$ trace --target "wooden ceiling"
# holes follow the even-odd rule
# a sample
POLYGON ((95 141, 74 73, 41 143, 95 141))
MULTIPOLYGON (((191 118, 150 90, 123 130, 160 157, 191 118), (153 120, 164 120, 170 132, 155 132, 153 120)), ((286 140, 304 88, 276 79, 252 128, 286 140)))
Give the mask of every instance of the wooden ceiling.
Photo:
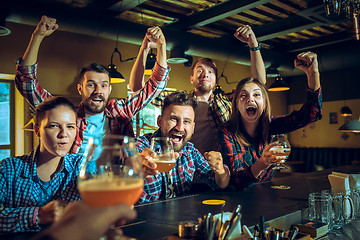
POLYGON ((220 38, 232 35, 236 28, 243 24, 248 24, 253 28, 259 40, 264 47, 277 49, 287 52, 292 52, 330 44, 336 42, 354 39, 354 30, 353 21, 341 16, 334 19, 325 16, 325 11, 321 0, 226 0, 127 0, 118 1, 110 0, 42 0, 47 3, 54 2, 66 5, 72 8, 89 9, 100 15, 109 14, 115 18, 149 26, 157 25, 166 28, 179 30, 209 38, 220 38))
POLYGON ((24 8, 23 12, 32 12, 26 9, 42 10, 42 14, 47 14, 51 9, 53 16, 61 17, 72 14, 82 20, 86 18, 98 22, 106 22, 113 21, 115 25, 117 21, 126 22, 140 26, 160 26, 166 31, 174 31, 185 37, 197 35, 202 42, 205 38, 217 43, 223 39, 233 38, 233 34, 237 27, 243 24, 247 24, 251 26, 263 48, 285 54, 309 50, 318 47, 326 46, 330 47, 335 43, 356 42, 354 35, 354 22, 342 15, 337 17, 326 17, 322 0, 186 0, 61 0, 20 0, 14 1, 6 0, 11 6, 10 13, 21 6, 24 8))

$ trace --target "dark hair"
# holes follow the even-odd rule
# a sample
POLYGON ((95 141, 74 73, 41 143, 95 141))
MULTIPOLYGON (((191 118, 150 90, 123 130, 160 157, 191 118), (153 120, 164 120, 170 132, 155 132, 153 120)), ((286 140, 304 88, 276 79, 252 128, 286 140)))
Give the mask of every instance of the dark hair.
POLYGON ((162 112, 164 112, 164 110, 172 104, 184 106, 191 106, 194 110, 194 112, 197 105, 197 101, 194 98, 194 97, 190 95, 183 91, 180 92, 174 92, 169 95, 164 99, 164 103, 162 107, 162 112))
POLYGON ((249 78, 245 78, 239 82, 237 86, 235 91, 234 96, 232 103, 232 113, 227 123, 229 125, 230 129, 235 135, 236 139, 242 144, 246 146, 251 145, 245 136, 249 136, 248 135, 244 127, 239 110, 238 111, 237 100, 238 96, 244 85, 248 83, 254 83, 258 85, 262 93, 264 100, 265 105, 264 106, 264 110, 260 117, 260 119, 256 131, 257 135, 255 140, 259 143, 268 143, 269 129, 271 109, 269 98, 264 84, 257 79, 249 78))
POLYGON ((67 107, 75 113, 76 116, 76 109, 72 102, 71 101, 64 97, 51 97, 42 102, 36 107, 35 112, 35 123, 38 127, 44 118, 46 113, 47 112, 59 106, 63 106, 67 107))
POLYGON ((106 67, 100 64, 96 63, 91 63, 90 65, 83 67, 80 71, 78 78, 78 83, 81 84, 82 84, 84 75, 86 72, 93 71, 99 73, 104 73, 108 75, 110 82, 110 74, 106 67))
POLYGON ((191 70, 192 72, 192 76, 194 73, 195 67, 197 63, 201 63, 210 67, 214 69, 214 71, 216 78, 216 83, 218 83, 218 71, 217 67, 215 63, 212 59, 208 58, 199 58, 193 65, 191 70))

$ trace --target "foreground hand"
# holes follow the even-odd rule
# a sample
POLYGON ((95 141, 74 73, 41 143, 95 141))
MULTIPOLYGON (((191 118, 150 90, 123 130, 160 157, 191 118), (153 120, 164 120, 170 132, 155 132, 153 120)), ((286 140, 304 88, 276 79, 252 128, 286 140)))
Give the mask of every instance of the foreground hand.
POLYGON ((158 47, 166 43, 165 37, 160 27, 155 26, 150 28, 147 31, 146 36, 150 42, 156 43, 157 47, 158 47))
MULTIPOLYGON (((136 211, 125 204, 119 204, 114 206, 91 208, 80 202, 72 202, 65 209, 62 217, 39 236, 39 240, 43 236, 50 236, 55 239, 80 240, 86 240, 99 239, 114 225, 123 224, 129 220, 135 219, 136 215, 136 211)), ((122 233, 119 228, 118 234, 122 233)))
POLYGON ((317 54, 316 54, 312 52, 304 52, 299 54, 298 54, 296 59, 294 61, 294 66, 299 69, 303 71, 308 74, 309 73, 314 72, 318 72, 318 67, 317 54))
POLYGON ((209 164, 211 169, 216 173, 218 174, 222 174, 225 173, 225 169, 224 168, 222 156, 220 152, 212 151, 208 152, 206 152, 205 151, 204 156, 207 160, 209 164))
POLYGON ((33 34, 40 37, 43 37, 51 35, 59 26, 60 25, 56 24, 56 20, 55 18, 51 18, 44 15, 42 17, 33 34))
POLYGON ((286 161, 287 156, 277 156, 273 154, 285 153, 283 149, 277 150, 270 150, 271 148, 275 146, 279 146, 280 144, 276 142, 274 142, 269 144, 264 148, 263 153, 259 161, 263 163, 265 167, 266 168, 273 164, 278 163, 282 163, 286 161))
POLYGON ((145 148, 142 153, 139 153, 139 160, 142 165, 142 168, 144 176, 145 177, 152 175, 157 175, 159 172, 155 169, 157 168, 157 164, 150 160, 153 158, 156 158, 157 155, 156 154, 153 150, 146 148, 145 148))
POLYGON ((59 218, 60 218, 63 213, 63 211, 64 207, 68 204, 65 201, 61 200, 54 200, 45 205, 39 208, 38 217, 39 224, 50 224, 57 220, 59 218))
POLYGON ((243 42, 248 43, 249 47, 257 47, 258 45, 258 43, 255 35, 253 31, 249 25, 243 25, 239 27, 234 34, 234 36, 238 39, 243 42))

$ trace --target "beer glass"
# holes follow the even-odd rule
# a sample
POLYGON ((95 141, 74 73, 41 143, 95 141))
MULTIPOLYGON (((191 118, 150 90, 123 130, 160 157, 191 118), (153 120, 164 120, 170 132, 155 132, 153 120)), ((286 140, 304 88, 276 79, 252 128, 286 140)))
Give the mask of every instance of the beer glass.
POLYGON ((173 146, 172 139, 168 137, 154 137, 152 138, 151 139, 151 149, 158 155, 154 158, 151 160, 157 164, 157 170, 160 172, 169 172, 175 166, 176 162, 173 146))
POLYGON ((331 190, 323 190, 322 193, 324 196, 328 196, 329 204, 329 225, 330 229, 334 228, 337 229, 341 228, 345 223, 344 205, 345 201, 343 193, 336 193, 331 190))
MULTIPOLYGON (((286 134, 277 134, 271 136, 271 143, 274 142, 278 142, 281 144, 276 146, 275 146, 270 149, 272 151, 279 150, 283 152, 281 153, 274 153, 275 156, 289 156, 291 151, 291 147, 286 134)), ((279 169, 286 168, 280 163, 276 163, 274 167, 272 168, 277 170, 279 169)))
POLYGON ((330 196, 321 192, 317 192, 313 193, 310 193, 308 198, 309 204, 309 220, 312 221, 321 222, 326 224, 330 224, 330 218, 331 216, 330 212, 331 208, 330 207, 330 196))
POLYGON ((108 135, 102 138, 90 138, 86 154, 85 163, 82 165, 78 179, 78 188, 85 204, 91 207, 111 206, 120 203, 125 203, 130 206, 135 204, 138 200, 143 190, 143 178, 142 169, 134 144, 133 139, 126 136, 114 135, 108 135))

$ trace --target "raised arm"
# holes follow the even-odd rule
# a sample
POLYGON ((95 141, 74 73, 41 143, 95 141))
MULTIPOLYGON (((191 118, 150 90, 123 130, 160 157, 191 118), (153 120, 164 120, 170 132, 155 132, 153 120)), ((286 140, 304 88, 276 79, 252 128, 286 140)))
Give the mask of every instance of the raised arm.
POLYGON ((31 39, 27 48, 24 54, 20 63, 23 66, 29 66, 34 65, 37 61, 38 54, 40 45, 44 37, 51 35, 59 26, 60 25, 56 24, 56 19, 45 16, 42 16, 42 17, 31 37, 31 39))
POLYGON ((306 76, 307 74, 308 86, 309 88, 314 91, 318 90, 320 87, 320 75, 318 67, 317 54, 316 54, 312 52, 304 52, 299 54, 298 54, 296 60, 295 58, 294 63, 295 67, 305 72, 306 76))
POLYGON ((235 37, 241 41, 247 43, 250 49, 251 67, 251 76, 252 78, 256 78, 259 80, 264 84, 266 83, 266 73, 264 64, 260 50, 259 44, 253 31, 249 25, 243 25, 238 28, 234 34, 235 37))
POLYGON ((152 27, 148 29, 141 46, 138 55, 134 64, 131 71, 129 83, 129 88, 134 92, 141 89, 144 85, 144 72, 146 64, 146 61, 149 51, 153 48, 157 47, 157 60, 159 64, 165 68, 167 68, 166 57, 166 43, 164 35, 159 27, 152 27))
POLYGON ((215 175, 215 181, 219 188, 226 188, 228 185, 230 181, 230 172, 227 166, 223 164, 223 161, 222 156, 220 152, 212 151, 208 152, 204 152, 204 156, 208 162, 211 169, 214 171, 215 175))

